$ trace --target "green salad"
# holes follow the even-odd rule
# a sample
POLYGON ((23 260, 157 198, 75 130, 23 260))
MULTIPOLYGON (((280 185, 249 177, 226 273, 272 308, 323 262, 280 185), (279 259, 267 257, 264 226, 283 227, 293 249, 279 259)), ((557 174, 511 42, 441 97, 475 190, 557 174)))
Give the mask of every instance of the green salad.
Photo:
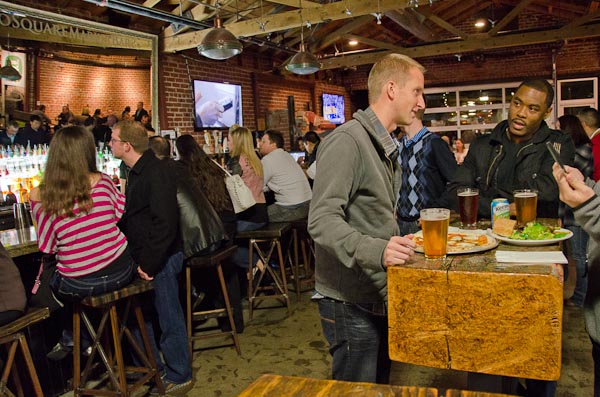
POLYGON ((566 236, 568 233, 563 231, 559 231, 558 227, 547 226, 536 222, 529 222, 523 229, 515 230, 509 238, 516 240, 547 240, 559 238, 566 236))

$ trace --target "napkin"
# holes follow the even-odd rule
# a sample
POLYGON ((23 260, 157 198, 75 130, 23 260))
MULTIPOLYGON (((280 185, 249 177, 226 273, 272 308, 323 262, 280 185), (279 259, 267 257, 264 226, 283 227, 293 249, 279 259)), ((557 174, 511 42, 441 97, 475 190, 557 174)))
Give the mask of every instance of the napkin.
POLYGON ((500 250, 495 253, 497 262, 506 263, 525 263, 540 264, 538 263, 547 264, 568 264, 568 261, 564 254, 560 251, 500 251, 500 250))

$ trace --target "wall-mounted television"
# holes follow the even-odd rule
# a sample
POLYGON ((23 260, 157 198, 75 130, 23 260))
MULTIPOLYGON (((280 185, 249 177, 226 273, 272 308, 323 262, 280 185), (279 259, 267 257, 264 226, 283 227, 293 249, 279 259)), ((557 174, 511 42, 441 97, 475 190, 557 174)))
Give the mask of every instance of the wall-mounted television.
POLYGON ((334 94, 324 93, 322 94, 323 110, 323 115, 324 119, 334 124, 342 124, 345 122, 344 107, 344 96, 334 94))
POLYGON ((194 103, 195 129, 226 129, 234 124, 243 125, 241 85, 194 80, 193 82, 194 94, 194 103))

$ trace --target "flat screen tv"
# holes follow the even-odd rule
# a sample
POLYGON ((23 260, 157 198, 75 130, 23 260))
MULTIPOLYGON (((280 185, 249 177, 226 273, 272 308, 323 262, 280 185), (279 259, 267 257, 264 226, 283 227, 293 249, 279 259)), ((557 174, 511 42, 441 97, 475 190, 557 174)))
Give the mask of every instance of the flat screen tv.
POLYGON ((193 84, 194 92, 194 103, 195 129, 227 129, 234 124, 243 125, 241 85, 194 80, 193 84))
POLYGON ((334 124, 342 124, 345 122, 344 109, 344 96, 334 94, 324 93, 322 94, 323 110, 323 115, 324 119, 334 124))

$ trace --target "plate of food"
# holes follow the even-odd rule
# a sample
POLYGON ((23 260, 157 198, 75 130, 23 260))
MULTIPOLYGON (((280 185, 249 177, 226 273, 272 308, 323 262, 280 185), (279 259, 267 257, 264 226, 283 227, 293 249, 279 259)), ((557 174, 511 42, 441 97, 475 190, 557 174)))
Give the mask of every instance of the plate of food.
POLYGON ((497 219, 493 229, 488 233, 496 239, 509 244, 520 246, 540 246, 554 244, 568 239, 572 237, 573 233, 566 229, 558 227, 545 225, 535 222, 529 222, 524 228, 515 228, 516 221, 507 219, 497 219))
MULTIPOLYGON (((464 230, 456 228, 449 228, 447 248, 447 254, 452 255, 474 253, 486 251, 497 247, 499 243, 494 237, 488 234, 483 230, 464 230)), ((418 231, 413 238, 417 245, 415 252, 423 253, 424 249, 423 244, 424 244, 422 231, 418 231)))

